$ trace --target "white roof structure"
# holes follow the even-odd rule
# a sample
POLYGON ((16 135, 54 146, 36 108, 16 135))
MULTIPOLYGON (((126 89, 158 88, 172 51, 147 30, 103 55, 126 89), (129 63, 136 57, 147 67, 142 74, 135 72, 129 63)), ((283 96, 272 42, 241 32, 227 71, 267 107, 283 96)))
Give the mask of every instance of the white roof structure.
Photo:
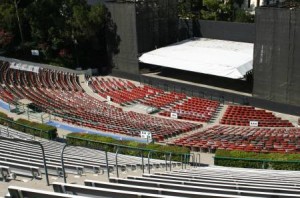
POLYGON ((237 42, 204 38, 197 38, 190 40, 185 40, 181 42, 173 44, 169 46, 157 49, 143 54, 139 59, 140 62, 155 65, 188 71, 207 74, 236 79, 240 79, 244 77, 247 72, 253 69, 253 54, 254 44, 250 43, 237 42))

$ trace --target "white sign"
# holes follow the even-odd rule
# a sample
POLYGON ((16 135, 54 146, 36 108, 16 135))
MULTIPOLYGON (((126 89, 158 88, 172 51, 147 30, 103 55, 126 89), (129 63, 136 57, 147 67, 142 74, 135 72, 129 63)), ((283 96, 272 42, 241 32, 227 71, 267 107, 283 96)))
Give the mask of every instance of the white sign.
POLYGON ((15 69, 25 71, 39 73, 39 67, 34 66, 25 64, 17 63, 13 63, 15 62, 11 63, 10 64, 10 69, 15 69))
POLYGON ((176 119, 178 119, 178 114, 173 112, 171 112, 170 117, 176 119))
POLYGON ((149 131, 140 131, 141 138, 145 139, 152 140, 152 133, 149 131))
POLYGON ((107 101, 111 102, 109 101, 111 101, 111 97, 109 96, 107 96, 107 101))
POLYGON ((251 127, 258 127, 258 123, 259 125, 258 121, 250 121, 249 124, 251 127))
POLYGON ((34 56, 39 56, 39 50, 31 50, 31 54, 34 56))

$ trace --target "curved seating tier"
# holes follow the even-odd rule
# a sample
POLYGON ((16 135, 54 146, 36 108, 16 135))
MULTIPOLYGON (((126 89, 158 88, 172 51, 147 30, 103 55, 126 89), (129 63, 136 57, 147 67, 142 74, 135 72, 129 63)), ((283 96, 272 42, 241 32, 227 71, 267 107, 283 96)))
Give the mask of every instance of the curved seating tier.
POLYGON ((218 125, 207 129, 201 132, 176 140, 172 144, 176 145, 190 147, 194 150, 208 151, 212 152, 217 149, 236 150, 240 150, 256 152, 265 152, 294 153, 300 153, 300 128, 263 128, 237 127, 218 125))
POLYGON ((293 127, 293 125, 287 120, 283 120, 280 118, 275 116, 272 112, 268 112, 265 110, 260 110, 250 106, 228 106, 228 107, 220 123, 223 124, 230 125, 249 126, 249 122, 252 121, 257 121, 259 127, 293 127))
MULTIPOLYGON (((16 101, 20 99, 29 99, 35 106, 41 110, 55 115, 61 117, 64 121, 74 125, 88 127, 107 132, 117 133, 127 135, 139 136, 141 130, 152 132, 154 140, 161 141, 168 137, 189 131, 200 127, 203 125, 176 121, 133 112, 126 112, 119 108, 105 103, 90 96, 83 91, 78 82, 78 77, 73 74, 40 68, 39 73, 28 72, 9 68, 9 63, 2 64, 1 71, 3 71, 1 78, 3 83, 2 90, 6 90, 10 94, 11 100, 16 101)), ((135 86, 129 82, 125 86, 135 86)), ((4 95, 1 95, 0 98, 5 99, 4 95)))
POLYGON ((204 122, 208 122, 216 111, 220 104, 219 102, 195 97, 189 98, 185 95, 187 94, 172 92, 164 92, 163 90, 148 86, 149 85, 137 85, 127 80, 105 77, 93 77, 89 79, 89 84, 93 91, 97 93, 104 98, 110 97, 111 101, 120 104, 126 104, 131 103, 138 102, 142 104, 164 110, 158 115, 169 117, 171 116, 171 113, 177 113, 179 119, 204 122))

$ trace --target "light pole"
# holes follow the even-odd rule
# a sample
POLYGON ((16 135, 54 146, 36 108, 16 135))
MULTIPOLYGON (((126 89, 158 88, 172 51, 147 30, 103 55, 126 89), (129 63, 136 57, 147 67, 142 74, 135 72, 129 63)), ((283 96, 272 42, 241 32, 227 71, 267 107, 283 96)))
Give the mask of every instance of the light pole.
POLYGON ((75 49, 76 63, 76 67, 79 68, 79 63, 78 52, 78 48, 77 50, 78 46, 78 42, 76 38, 75 38, 73 34, 72 33, 72 37, 71 35, 74 45, 75 49))
POLYGON ((78 69, 79 67, 79 60, 78 54, 78 50, 77 46, 78 48, 78 43, 77 39, 74 39, 75 50, 76 56, 76 65, 78 69))

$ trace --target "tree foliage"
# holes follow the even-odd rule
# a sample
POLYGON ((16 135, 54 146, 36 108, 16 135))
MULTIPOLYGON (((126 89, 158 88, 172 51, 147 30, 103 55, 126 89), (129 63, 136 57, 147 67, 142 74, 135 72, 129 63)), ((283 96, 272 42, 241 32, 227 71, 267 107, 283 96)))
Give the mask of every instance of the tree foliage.
POLYGON ((186 0, 181 0, 178 5, 179 17, 183 19, 195 19, 214 20, 218 21, 251 22, 255 21, 253 15, 242 9, 241 7, 244 1, 242 0, 203 0, 203 4, 196 0, 192 1, 186 0))
MULTIPOLYGON (((111 31, 113 34, 117 34, 111 25, 111 20, 106 9, 103 4, 90 5, 84 0, 5 0, 0 2, 0 31, 1 33, 0 42, 5 43, 8 41, 4 36, 14 37, 15 51, 9 54, 26 59, 34 59, 30 54, 30 49, 36 49, 40 51, 40 57, 34 58, 39 61, 62 64, 66 64, 70 66, 79 66, 81 67, 98 66, 102 63, 105 64, 107 60, 103 60, 107 53, 105 36, 107 31, 111 31)), ((4 44, 0 44, 0 48, 4 48, 4 44)), ((118 41, 115 41, 114 45, 118 45, 118 41)), ((118 39, 116 35, 111 38, 118 39)))

